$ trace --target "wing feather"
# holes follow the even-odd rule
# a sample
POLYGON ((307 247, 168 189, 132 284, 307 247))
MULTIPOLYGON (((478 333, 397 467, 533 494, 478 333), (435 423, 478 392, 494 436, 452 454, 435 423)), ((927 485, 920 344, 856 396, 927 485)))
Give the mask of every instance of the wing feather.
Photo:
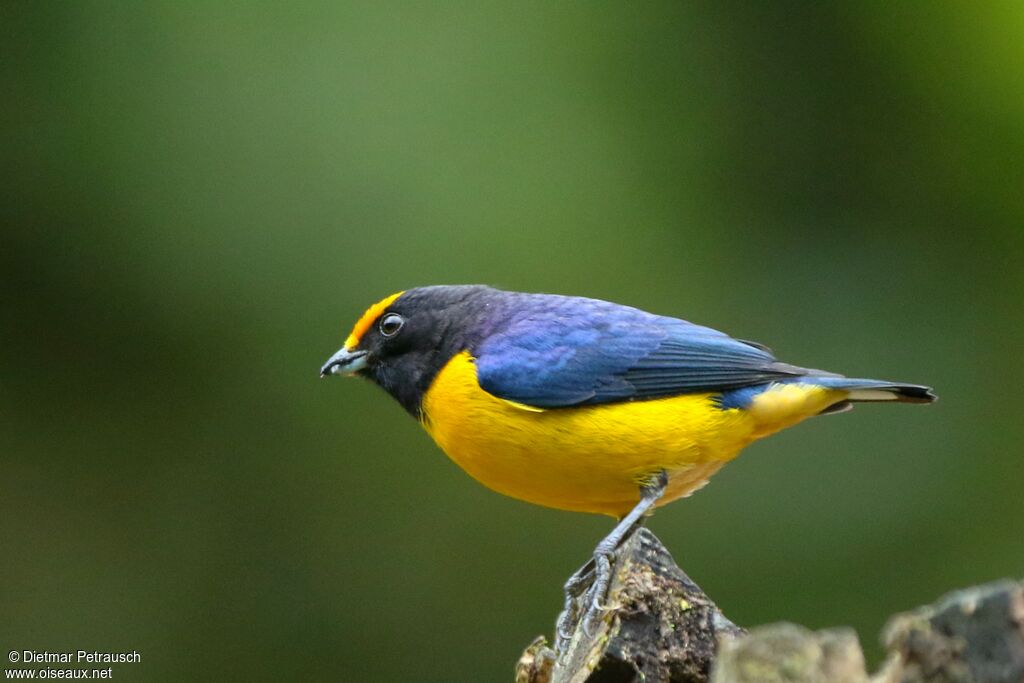
POLYGON ((672 318, 658 316, 628 307, 597 300, 547 295, 522 295, 503 324, 497 326, 474 351, 479 382, 486 391, 505 400, 538 408, 553 408, 655 398, 682 394, 725 391, 805 374, 805 370, 777 362, 766 346, 738 340, 715 330, 672 318))

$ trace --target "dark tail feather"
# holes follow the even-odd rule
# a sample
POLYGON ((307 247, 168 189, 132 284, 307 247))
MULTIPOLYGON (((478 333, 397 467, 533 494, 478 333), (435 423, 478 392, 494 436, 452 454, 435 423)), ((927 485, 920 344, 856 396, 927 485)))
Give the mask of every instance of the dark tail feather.
POLYGON ((841 377, 821 377, 812 375, 802 378, 801 381, 813 383, 824 387, 849 391, 850 395, 847 400, 854 402, 894 401, 908 403, 931 403, 938 399, 930 387, 919 385, 895 383, 880 380, 856 379, 841 377))

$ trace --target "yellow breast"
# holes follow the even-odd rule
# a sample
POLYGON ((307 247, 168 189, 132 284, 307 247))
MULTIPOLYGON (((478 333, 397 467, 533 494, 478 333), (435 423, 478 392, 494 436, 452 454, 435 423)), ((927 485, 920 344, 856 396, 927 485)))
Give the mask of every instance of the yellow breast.
POLYGON ((620 516, 637 504, 639 484, 663 469, 670 477, 661 505, 702 487, 709 477, 750 442, 818 412, 845 397, 845 393, 800 385, 782 385, 759 396, 749 408, 722 410, 714 402, 712 393, 694 394, 651 400, 555 409, 539 409, 502 400, 480 389, 472 356, 465 352, 455 355, 440 372, 423 398, 423 426, 447 455, 475 479, 498 492, 544 506, 620 516))

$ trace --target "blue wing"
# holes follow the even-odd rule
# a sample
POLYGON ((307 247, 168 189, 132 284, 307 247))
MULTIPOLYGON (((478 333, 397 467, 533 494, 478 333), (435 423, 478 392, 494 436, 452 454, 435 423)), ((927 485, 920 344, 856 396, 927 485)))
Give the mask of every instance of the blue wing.
POLYGON ((691 393, 726 391, 805 374, 805 370, 777 362, 766 347, 738 340, 712 329, 604 301, 548 295, 519 295, 502 322, 497 324, 473 352, 481 387, 495 396, 531 406, 549 408, 645 399, 691 393))

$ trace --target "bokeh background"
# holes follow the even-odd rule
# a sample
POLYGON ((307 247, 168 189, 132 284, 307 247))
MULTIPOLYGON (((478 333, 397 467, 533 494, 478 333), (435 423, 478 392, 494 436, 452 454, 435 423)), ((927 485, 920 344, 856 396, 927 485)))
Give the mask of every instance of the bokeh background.
POLYGON ((318 381, 317 371, 367 305, 392 292, 420 284, 482 282, 507 288, 597 296, 688 319, 769 344, 787 361, 854 374, 933 384, 942 399, 936 406, 862 406, 851 414, 812 421, 752 447, 693 498, 663 509, 650 523, 684 568, 742 625, 792 619, 812 627, 852 624, 877 659, 877 635, 888 614, 932 600, 949 589, 1024 572, 1021 538, 1024 251, 1024 7, 1019 3, 249 3, 5 3, 0 6, 3 106, 0 254, 3 316, 0 397, 0 648, 138 650, 143 663, 115 667, 123 680, 504 681, 524 645, 553 626, 563 581, 608 529, 611 520, 532 507, 487 491, 458 470, 383 392, 361 381, 318 381))

